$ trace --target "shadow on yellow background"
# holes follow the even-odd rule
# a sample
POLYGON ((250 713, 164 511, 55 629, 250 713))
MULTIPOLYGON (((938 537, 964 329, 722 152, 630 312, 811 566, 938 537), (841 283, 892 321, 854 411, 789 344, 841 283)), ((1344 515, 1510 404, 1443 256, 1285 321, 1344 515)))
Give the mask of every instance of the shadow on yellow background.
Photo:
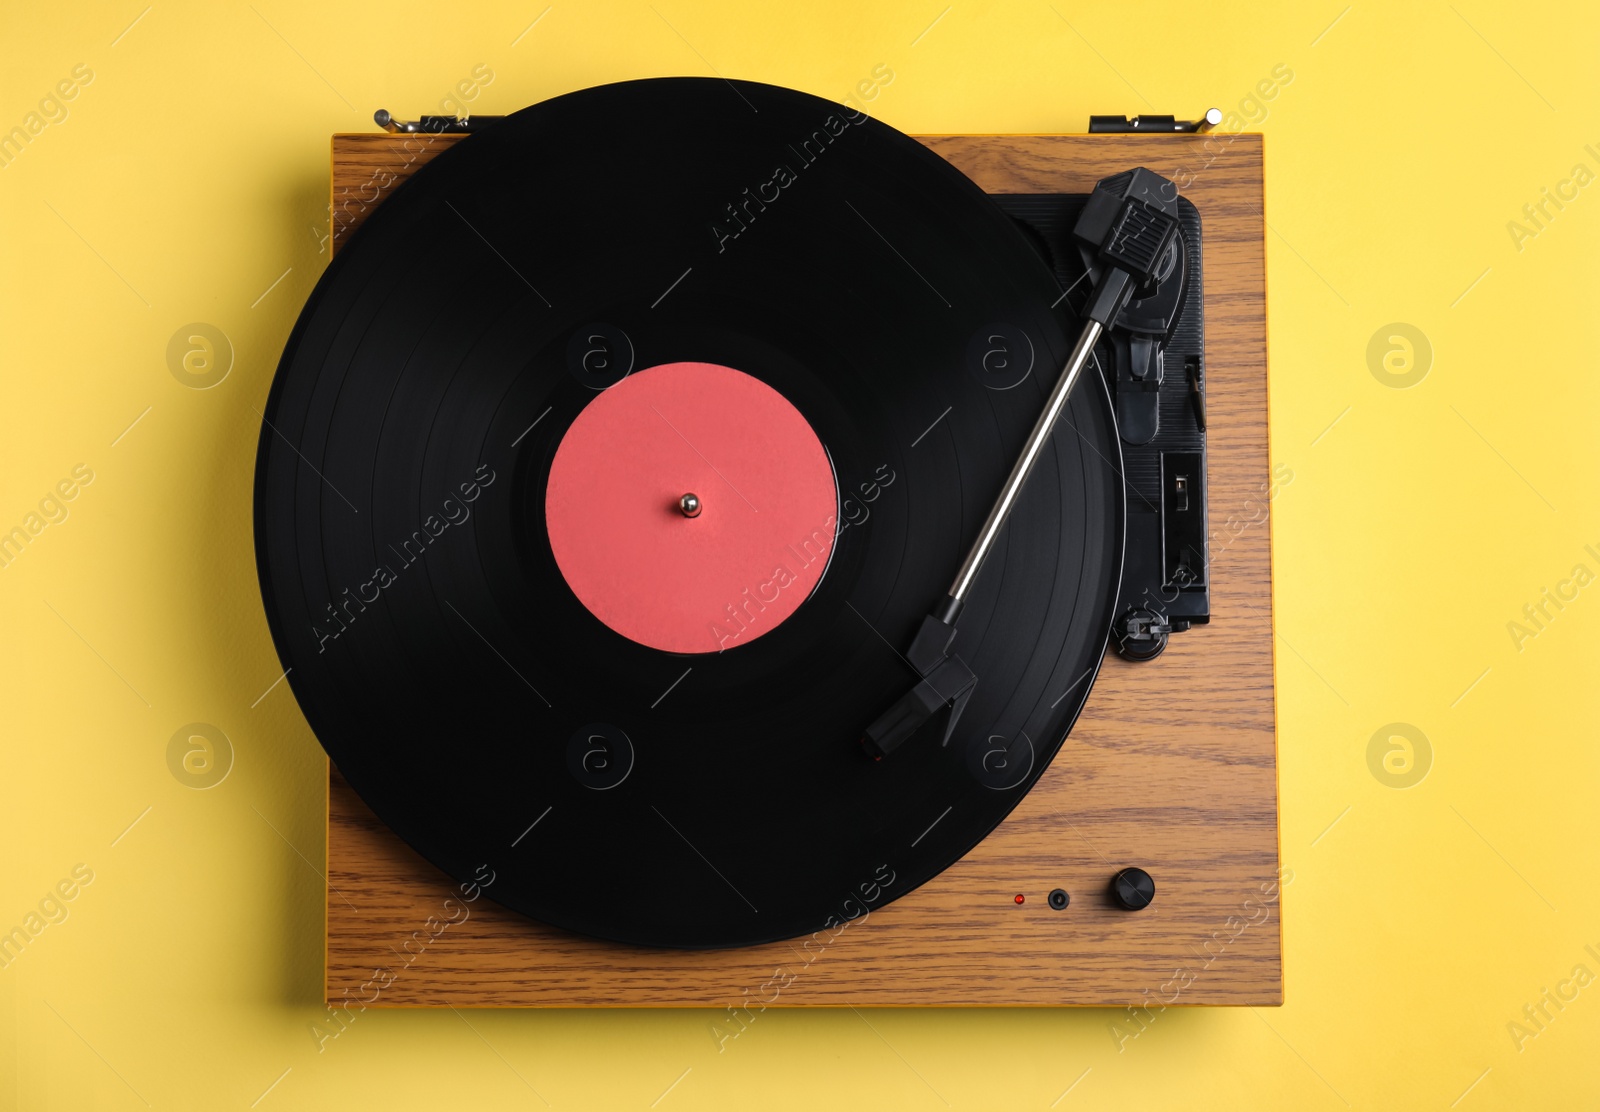
POLYGON ((200 4, 131 2, 11 7, 0 19, 0 359, 0 532, 22 526, 28 539, 0 552, 0 706, 4 707, 0 929, 25 928, 0 967, 0 1109, 877 1106, 883 1108, 1517 1108, 1600 1103, 1600 887, 1596 883, 1596 642, 1600 546, 1593 325, 1600 226, 1600 110, 1594 73, 1600 19, 1578 6, 1311 4, 1271 13, 1253 5, 1026 3, 746 6, 692 2, 345 8, 287 0, 200 4), (319 1049, 324 758, 280 677, 255 584, 249 503, 260 405, 296 312, 326 263, 328 135, 369 129, 371 110, 504 112, 585 85, 649 75, 717 73, 864 99, 870 112, 909 133, 1081 131, 1090 112, 1197 114, 1213 104, 1266 134, 1273 461, 1295 473, 1274 504, 1280 738, 1287 1003, 1281 1010, 1169 1009, 1129 1038, 1126 1014, 1101 1010, 777 1012, 719 1052, 707 1012, 365 1012, 319 1049), (216 329, 216 363, 169 369, 168 341, 195 323, 216 329), (169 738, 192 722, 221 728, 216 763, 169 755, 169 738))

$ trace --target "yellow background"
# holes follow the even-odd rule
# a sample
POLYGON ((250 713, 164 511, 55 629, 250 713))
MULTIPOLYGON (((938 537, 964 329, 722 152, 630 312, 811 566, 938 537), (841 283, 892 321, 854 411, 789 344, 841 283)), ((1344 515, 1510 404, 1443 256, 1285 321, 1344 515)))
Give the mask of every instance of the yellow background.
POLYGON ((95 77, 0 175, 0 529, 10 529, 80 462, 96 477, 0 576, 0 931, 20 923, 79 862, 95 877, 0 976, 0 1109, 531 1108, 1039 1108, 1517 1108, 1600 1104, 1600 985, 1586 988, 1520 1049, 1506 1026, 1600 947, 1595 679, 1600 587, 1584 590, 1518 650, 1506 626, 1600 547, 1595 350, 1600 184, 1587 187, 1519 248, 1506 226, 1581 163, 1600 173, 1597 15, 1575 4, 1259 5, 1081 3, 644 3, 450 5, 125 1, 7 5, 0 19, 0 131, 11 129, 82 62, 95 77), (256 587, 249 518, 258 408, 298 308, 325 264, 328 135, 369 129, 372 109, 429 112, 481 63, 495 75, 469 107, 499 113, 581 86, 648 75, 721 72, 843 98, 881 62, 896 75, 869 109, 908 132, 1081 131, 1090 111, 1236 111, 1266 134, 1273 459, 1295 473, 1274 503, 1281 792, 1287 1004, 1280 1010, 1173 1010, 1119 1052, 1105 1011, 773 1012, 719 1055, 703 1012, 366 1013, 320 1054, 309 1027, 320 1015, 322 751, 279 676, 256 587), (230 777, 209 791, 187 787, 167 769, 167 739, 197 720, 221 726, 237 751, 230 777), (167 370, 167 340, 191 321, 221 327, 237 353, 230 376, 209 391, 186 388, 167 370), (1383 385, 1368 368, 1368 339, 1394 321, 1421 328, 1434 349, 1429 374, 1409 390, 1383 385), (1432 768, 1414 788, 1389 787, 1368 767, 1368 739, 1394 721, 1414 725, 1432 742, 1432 768), (1294 74, 1269 102, 1246 100, 1280 63, 1294 74))

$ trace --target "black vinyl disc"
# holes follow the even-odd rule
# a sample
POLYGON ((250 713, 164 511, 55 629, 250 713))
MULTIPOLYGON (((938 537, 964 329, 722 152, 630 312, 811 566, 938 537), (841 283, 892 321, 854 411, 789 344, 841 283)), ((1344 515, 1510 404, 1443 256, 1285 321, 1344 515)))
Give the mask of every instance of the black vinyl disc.
POLYGON ((968 852, 1007 815, 1052 759, 1086 698, 1106 643, 1121 568, 1124 510, 1117 435, 1101 375, 1086 373, 961 617, 955 649, 979 676, 975 694, 948 740, 943 715, 885 760, 872 762, 857 744, 866 726, 916 682, 901 653, 949 584, 1065 361, 1077 324, 1055 307, 1061 290, 1026 238, 970 180, 906 135, 834 103, 778 87, 708 79, 657 79, 592 88, 530 107, 465 139, 423 167, 367 219, 325 272, 290 338, 267 405, 256 478, 256 547, 267 616, 294 695, 338 769, 379 817, 433 864, 462 882, 491 869, 490 898, 549 924, 631 944, 694 948, 747 945, 831 929, 916 888, 968 852), (803 415, 826 450, 839 487, 839 527, 826 572, 808 599, 772 632, 726 651, 680 656, 618 635, 581 604, 558 568, 545 525, 546 484, 563 434, 616 376, 676 360, 733 366, 774 388, 803 415))

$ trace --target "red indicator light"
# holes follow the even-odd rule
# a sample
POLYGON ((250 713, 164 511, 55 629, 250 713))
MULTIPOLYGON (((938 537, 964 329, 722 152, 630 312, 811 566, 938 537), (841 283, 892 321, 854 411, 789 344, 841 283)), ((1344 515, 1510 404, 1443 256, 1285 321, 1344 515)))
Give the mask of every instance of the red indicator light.
POLYGON ((1014 898, 1014 902, 1019 905, 1023 904, 1025 901, 1025 896, 1019 892, 1014 898))

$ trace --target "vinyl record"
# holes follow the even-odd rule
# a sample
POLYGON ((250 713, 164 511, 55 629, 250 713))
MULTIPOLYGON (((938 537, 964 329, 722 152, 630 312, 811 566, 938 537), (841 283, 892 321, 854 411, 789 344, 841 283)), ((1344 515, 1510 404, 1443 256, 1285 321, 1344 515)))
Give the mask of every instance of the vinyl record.
POLYGON ((947 741, 942 717, 882 762, 863 756, 861 732, 916 680, 900 653, 951 579, 1057 376, 1078 326, 1056 306, 1061 290, 1030 243, 974 184, 918 143, 867 117, 806 94, 745 82, 668 78, 588 89, 528 108, 459 143, 420 169, 367 219, 324 274, 289 340, 265 412, 256 485, 257 555, 268 620, 297 700, 335 765, 384 823, 444 872, 463 882, 488 865, 491 898, 549 924, 628 943, 693 948, 754 944, 831 928, 907 893, 959 859, 1000 822, 1048 765, 1085 699, 1105 646, 1120 569, 1124 518, 1118 443, 1101 376, 1086 374, 965 609, 955 649, 979 676, 975 696, 947 741))

